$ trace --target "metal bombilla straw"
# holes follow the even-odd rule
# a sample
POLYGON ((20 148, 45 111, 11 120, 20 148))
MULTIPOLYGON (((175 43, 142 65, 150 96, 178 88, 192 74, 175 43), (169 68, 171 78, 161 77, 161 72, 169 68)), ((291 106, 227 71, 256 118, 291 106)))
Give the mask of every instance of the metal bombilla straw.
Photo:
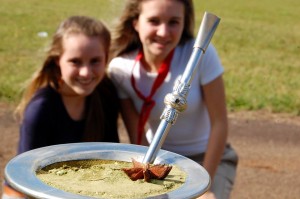
POLYGON ((217 27, 220 21, 220 18, 213 14, 205 12, 201 24, 199 31, 196 38, 195 43, 193 47, 193 51, 185 69, 183 74, 180 79, 176 81, 173 88, 173 92, 166 95, 164 100, 165 108, 160 118, 161 120, 155 135, 143 160, 143 164, 153 163, 171 127, 171 125, 175 124, 177 118, 179 114, 179 112, 183 112, 187 107, 187 102, 186 98, 190 89, 190 85, 197 67, 210 42, 217 27))

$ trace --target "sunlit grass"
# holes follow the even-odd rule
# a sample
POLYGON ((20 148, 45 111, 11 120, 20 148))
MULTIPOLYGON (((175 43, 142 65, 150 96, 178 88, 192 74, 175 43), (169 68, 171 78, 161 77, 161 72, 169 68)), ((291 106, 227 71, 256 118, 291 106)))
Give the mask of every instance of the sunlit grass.
MULTIPOLYGON (((300 49, 300 27, 298 24, 298 20, 300 16, 298 10, 300 2, 295 0, 289 0, 284 2, 275 0, 245 1, 238 1, 228 0, 223 2, 219 1, 202 1, 203 6, 215 13, 221 17, 221 22, 212 41, 217 48, 226 71, 224 75, 226 86, 228 106, 231 111, 243 109, 248 110, 267 109, 274 112, 287 112, 300 115, 300 61, 299 57, 300 49)), ((201 4, 196 8, 201 9, 201 4)))
MULTIPOLYGON (((221 21, 212 41, 218 51, 225 69, 224 76, 229 110, 233 111, 240 110, 250 110, 267 109, 274 112, 286 112, 300 115, 300 61, 299 57, 300 51, 300 27, 299 23, 300 15, 299 9, 300 1, 296 0, 287 0, 283 2, 278 0, 255 0, 251 1, 217 0, 212 1, 194 0, 196 11, 196 23, 195 34, 197 31, 205 10, 211 12, 221 17, 221 21)), ((110 26, 119 14, 123 0, 91 0, 87 1, 77 0, 70 1, 64 0, 43 1, 39 0, 0 0, 0 19, 1 23, 0 30, 0 100, 14 102, 19 100, 19 92, 23 84, 31 75, 36 68, 40 66, 44 56, 44 50, 49 42, 50 38, 60 21, 71 15, 88 15, 101 19, 110 26), (51 36, 44 38, 38 37, 37 33, 42 31, 46 32, 51 36)))

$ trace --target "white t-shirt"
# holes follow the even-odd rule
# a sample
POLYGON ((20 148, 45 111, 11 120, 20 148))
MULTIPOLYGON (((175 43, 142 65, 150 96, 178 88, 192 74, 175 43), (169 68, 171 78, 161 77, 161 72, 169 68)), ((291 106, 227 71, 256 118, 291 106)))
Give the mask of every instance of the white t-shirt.
MULTIPOLYGON (((182 155, 193 155, 205 152, 207 145, 210 132, 210 123, 206 107, 202 99, 202 95, 200 85, 204 85, 210 82, 222 74, 224 70, 219 59, 215 49, 210 43, 194 75, 188 95, 187 100, 187 109, 180 113, 175 123, 170 129, 162 148, 182 155)), ((153 96, 156 103, 151 112, 148 122, 149 128, 147 132, 147 138, 151 138, 156 131, 161 121, 160 117, 165 107, 164 98, 168 93, 172 93, 175 81, 182 75, 188 62, 193 50, 194 40, 191 40, 183 45, 176 47, 171 63, 170 70, 163 83, 153 96)), ((118 91, 119 97, 122 99, 131 98, 138 112, 140 112, 143 102, 136 94, 132 86, 130 81, 135 60, 138 51, 134 51, 123 56, 117 57, 112 60, 109 65, 108 72, 118 91)), ((133 71, 137 89, 145 96, 149 95, 153 84, 158 73, 150 73, 145 71, 138 61, 133 71)))

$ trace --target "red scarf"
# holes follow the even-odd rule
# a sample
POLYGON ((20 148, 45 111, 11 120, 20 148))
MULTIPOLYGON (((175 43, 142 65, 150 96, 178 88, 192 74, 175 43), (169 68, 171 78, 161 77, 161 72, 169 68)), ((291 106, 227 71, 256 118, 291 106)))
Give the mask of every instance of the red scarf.
POLYGON ((165 60, 163 62, 160 67, 158 71, 158 76, 157 76, 153 85, 150 93, 147 97, 145 96, 137 89, 135 80, 133 75, 133 71, 135 66, 138 61, 140 61, 143 56, 143 52, 141 50, 138 54, 135 59, 135 62, 132 70, 131 81, 132 86, 139 98, 143 100, 144 101, 140 115, 138 125, 138 131, 137 144, 141 144, 142 139, 142 135, 144 132, 144 127, 147 121, 151 111, 155 104, 155 102, 152 98, 155 93, 159 87, 160 87, 168 73, 170 68, 171 62, 174 52, 174 50, 172 50, 165 60))

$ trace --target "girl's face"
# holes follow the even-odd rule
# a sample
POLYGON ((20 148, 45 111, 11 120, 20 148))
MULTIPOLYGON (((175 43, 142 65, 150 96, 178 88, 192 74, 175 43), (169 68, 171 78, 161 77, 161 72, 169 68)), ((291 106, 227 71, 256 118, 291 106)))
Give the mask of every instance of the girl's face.
POLYGON ((158 58, 159 59, 163 59, 169 54, 172 49, 174 49, 179 42, 183 31, 184 23, 184 6, 181 2, 173 0, 149 0, 141 2, 141 11, 138 19, 133 22, 133 26, 138 33, 140 39, 142 43, 145 56, 158 58))
POLYGON ((104 77, 106 65, 106 53, 104 47, 98 37, 89 37, 82 34, 70 34, 63 38, 63 53, 60 58, 58 64, 60 68, 61 72, 61 77, 64 82, 61 87, 61 91, 62 95, 73 96, 80 96, 85 97, 91 94, 95 88, 102 79, 104 77))

